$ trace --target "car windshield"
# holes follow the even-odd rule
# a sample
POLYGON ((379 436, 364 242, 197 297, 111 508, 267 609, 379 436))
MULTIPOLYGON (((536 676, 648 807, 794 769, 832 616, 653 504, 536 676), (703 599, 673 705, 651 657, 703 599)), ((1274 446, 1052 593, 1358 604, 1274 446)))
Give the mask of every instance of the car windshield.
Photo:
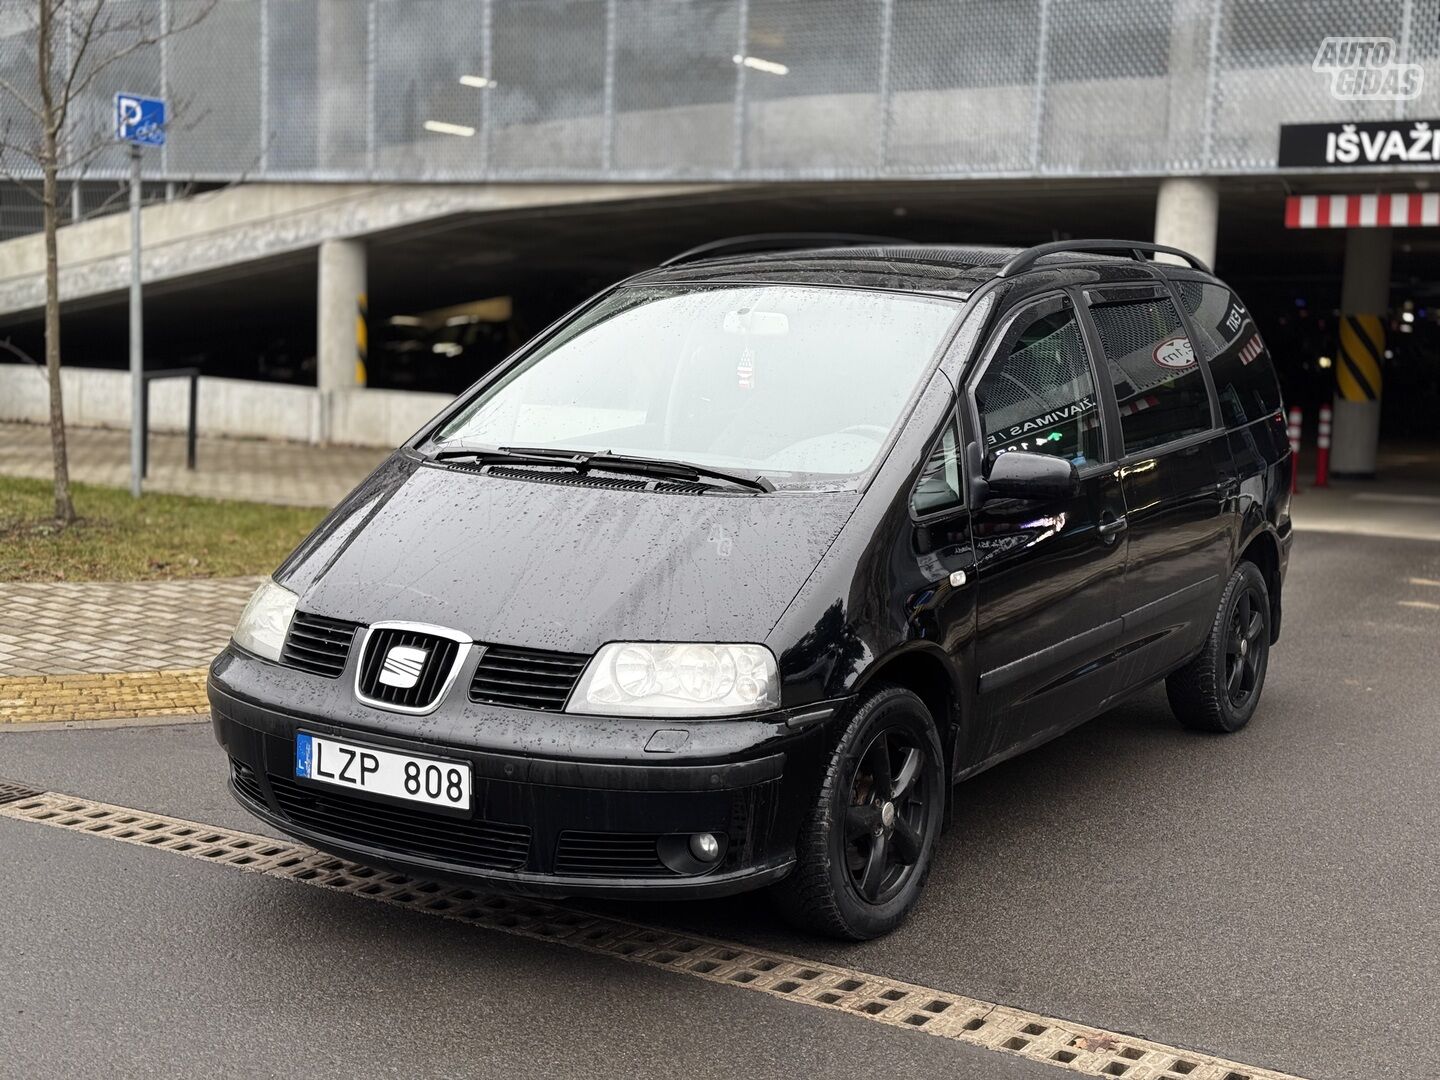
POLYGON ((947 300, 849 289, 771 284, 745 287, 633 286, 618 290, 484 389, 437 437, 442 449, 516 447, 622 454, 679 461, 764 477, 779 487, 840 488, 852 486, 870 468, 955 319, 957 305, 947 300))

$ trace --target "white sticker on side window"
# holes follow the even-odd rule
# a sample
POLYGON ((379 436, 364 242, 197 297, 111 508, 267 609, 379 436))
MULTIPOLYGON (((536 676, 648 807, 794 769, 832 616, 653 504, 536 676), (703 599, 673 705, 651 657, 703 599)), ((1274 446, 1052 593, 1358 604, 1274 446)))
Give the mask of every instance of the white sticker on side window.
POLYGON ((1152 353, 1152 357, 1159 366, 1172 370, 1181 370, 1194 366, 1196 359, 1192 344, 1185 335, 1175 335, 1157 344, 1152 353))

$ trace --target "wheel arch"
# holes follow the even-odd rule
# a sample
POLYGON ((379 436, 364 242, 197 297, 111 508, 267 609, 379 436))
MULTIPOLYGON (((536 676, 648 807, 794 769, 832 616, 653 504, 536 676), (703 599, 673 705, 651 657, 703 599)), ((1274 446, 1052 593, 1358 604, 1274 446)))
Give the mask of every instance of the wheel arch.
POLYGON ((963 685, 959 668, 937 644, 924 642, 907 644, 877 659, 861 673, 855 685, 855 692, 860 695, 879 685, 894 685, 910 690, 920 698, 936 721, 946 759, 948 774, 953 776, 956 750, 961 730, 964 707, 963 685))
POLYGON ((1254 532, 1241 548, 1237 563, 1247 561, 1257 566, 1265 579, 1269 598, 1271 631, 1270 635, 1271 645, 1278 641, 1281 621, 1281 594, 1282 588, 1280 544, 1274 530, 1262 526, 1254 532))

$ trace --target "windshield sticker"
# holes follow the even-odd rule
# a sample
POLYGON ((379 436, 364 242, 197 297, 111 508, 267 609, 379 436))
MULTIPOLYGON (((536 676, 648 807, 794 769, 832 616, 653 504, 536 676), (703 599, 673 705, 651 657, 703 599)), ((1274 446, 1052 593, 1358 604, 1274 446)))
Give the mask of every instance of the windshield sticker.
MULTIPOLYGON (((1066 421, 1081 417, 1095 408, 1095 402, 1092 396, 1086 396, 1075 402, 1059 407, 1051 411, 1016 424, 1007 426, 987 435, 987 447, 993 447, 1002 442, 1007 444, 1021 437, 1046 428, 1052 428, 1066 421)), ((1062 436, 1057 433, 1053 433, 1037 441, 1055 441, 1062 436)))
POLYGON ((742 352, 737 368, 738 387, 743 390, 750 390, 754 388, 754 350, 748 346, 742 352))
POLYGON ((1173 336, 1156 345, 1151 356, 1159 366, 1171 370, 1182 370, 1192 367, 1196 361, 1192 344, 1187 337, 1182 334, 1173 336))

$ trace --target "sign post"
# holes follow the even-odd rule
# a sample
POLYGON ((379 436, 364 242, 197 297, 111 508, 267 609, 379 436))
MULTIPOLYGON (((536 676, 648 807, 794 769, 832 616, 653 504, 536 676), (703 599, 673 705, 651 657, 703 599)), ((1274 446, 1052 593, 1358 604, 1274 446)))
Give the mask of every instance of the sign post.
POLYGON ((130 204, 131 226, 131 278, 129 294, 129 362, 132 384, 131 432, 131 495, 138 498, 141 492, 146 432, 143 428, 145 386, 143 376, 143 313, 141 283, 141 177, 142 147, 165 145, 166 106, 164 100, 121 93, 115 95, 115 138, 130 145, 131 171, 130 204))

